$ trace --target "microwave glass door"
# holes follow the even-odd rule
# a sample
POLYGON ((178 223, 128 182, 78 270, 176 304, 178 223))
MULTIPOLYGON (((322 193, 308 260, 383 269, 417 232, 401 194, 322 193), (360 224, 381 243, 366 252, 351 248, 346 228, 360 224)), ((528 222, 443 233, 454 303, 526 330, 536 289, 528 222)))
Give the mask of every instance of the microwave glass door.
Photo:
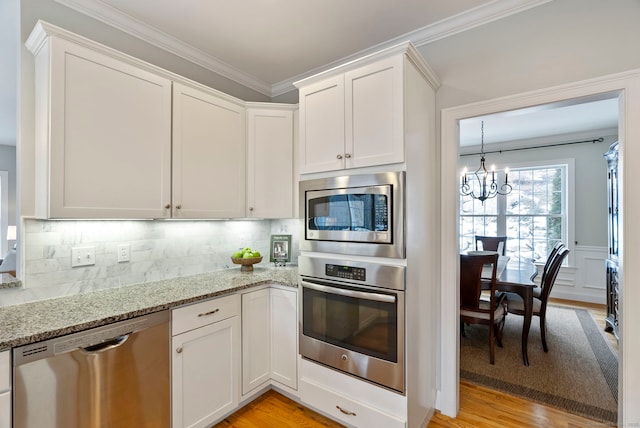
POLYGON ((388 293, 357 288, 336 288, 332 286, 315 286, 311 284, 303 286, 302 292, 303 334, 309 337, 366 355, 392 362, 398 362, 398 300, 394 292, 388 293))
POLYGON ((342 189, 334 191, 324 191, 310 192, 307 201, 307 224, 308 230, 323 231, 385 232, 389 232, 390 224, 390 191, 388 186, 378 186, 364 189, 342 189))

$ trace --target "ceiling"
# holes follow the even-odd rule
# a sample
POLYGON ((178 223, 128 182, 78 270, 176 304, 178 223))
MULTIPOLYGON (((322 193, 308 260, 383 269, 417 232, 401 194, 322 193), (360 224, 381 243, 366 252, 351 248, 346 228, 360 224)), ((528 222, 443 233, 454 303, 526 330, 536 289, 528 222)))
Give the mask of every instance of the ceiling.
MULTIPOLYGON (((324 0, 317 2, 294 0, 250 0, 240 1, 218 0, 53 0, 181 57, 265 95, 272 97, 294 90, 293 82, 348 61, 407 40, 418 46, 539 6, 552 0, 404 0, 400 3, 387 0, 324 0)), ((556 106, 498 115, 485 119, 485 143, 541 137, 541 129, 563 134, 587 127, 609 128, 617 126, 617 108, 612 108, 612 102, 582 106, 556 106), (601 123, 606 116, 608 123, 601 123)), ((461 122, 461 143, 463 147, 480 144, 478 119, 461 122)), ((0 117, 0 144, 10 144, 6 134, 12 132, 15 143, 15 117, 0 117)), ((15 90, 10 94, 0 93, 0 106, 15 102, 15 90)), ((10 53, 0 44, 0 57, 7 58, 10 53)))
POLYGON ((274 96, 293 90, 292 82, 327 68, 410 39, 416 47, 546 3, 552 0, 403 0, 399 2, 387 0, 324 0, 320 1, 298 0, 248 0, 240 1, 218 0, 53 0, 178 55, 268 96, 274 96))

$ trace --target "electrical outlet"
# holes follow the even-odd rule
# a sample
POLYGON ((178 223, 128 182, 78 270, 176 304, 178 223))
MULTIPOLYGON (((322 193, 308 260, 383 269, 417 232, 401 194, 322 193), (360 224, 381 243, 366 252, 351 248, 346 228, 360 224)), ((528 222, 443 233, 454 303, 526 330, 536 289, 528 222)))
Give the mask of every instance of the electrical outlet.
POLYGON ((76 247, 71 249, 71 256, 72 258, 71 263, 72 267, 77 267, 84 266, 95 265, 95 247, 76 247))
POLYGON ((119 244, 117 248, 117 257, 118 263, 124 262, 128 262, 130 259, 130 244, 119 244))

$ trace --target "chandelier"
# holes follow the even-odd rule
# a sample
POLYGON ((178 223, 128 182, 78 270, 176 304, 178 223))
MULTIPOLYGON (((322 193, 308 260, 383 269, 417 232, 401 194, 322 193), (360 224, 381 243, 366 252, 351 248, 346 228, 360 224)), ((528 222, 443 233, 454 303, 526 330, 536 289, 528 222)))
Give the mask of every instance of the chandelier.
POLYGON ((481 151, 480 166, 475 172, 468 174, 466 168, 463 171, 461 178, 461 194, 465 196, 471 196, 472 198, 480 200, 483 205, 485 200, 501 195, 506 195, 511 192, 512 187, 508 182, 508 169, 505 169, 504 183, 500 185, 496 184, 495 173, 495 166, 491 166, 491 171, 488 171, 485 166, 484 139, 484 123, 482 120, 481 125, 481 151))

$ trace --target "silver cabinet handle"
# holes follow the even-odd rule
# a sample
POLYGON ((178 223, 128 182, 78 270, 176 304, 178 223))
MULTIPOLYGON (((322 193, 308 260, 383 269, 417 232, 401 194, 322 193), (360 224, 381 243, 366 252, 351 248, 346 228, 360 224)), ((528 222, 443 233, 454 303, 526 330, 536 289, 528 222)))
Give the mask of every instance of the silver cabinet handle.
POLYGON ((216 313, 219 312, 219 308, 217 308, 213 310, 205 313, 202 313, 198 314, 198 317, 208 316, 216 313))
POLYGON ((171 204, 166 204, 164 208, 166 209, 170 209, 171 208, 171 204))
POLYGON ((254 208, 253 207, 249 207, 249 211, 252 212, 254 211, 254 208))
POLYGON ((351 159, 351 154, 347 153, 345 154, 345 158, 349 159, 350 157, 351 159))
POLYGON ((353 416, 357 416, 356 413, 349 411, 345 409, 344 409, 338 405, 336 405, 336 408, 342 413, 346 415, 353 416))
POLYGON ((377 301, 385 303, 395 303, 396 299, 395 296, 371 292, 364 292, 339 288, 313 283, 308 280, 302 280, 301 282, 302 286, 311 289, 330 294, 334 294, 349 297, 357 298, 365 300, 377 301))
POLYGON ((177 353, 179 354, 183 352, 183 348, 182 347, 178 347, 176 350, 177 353))
POLYGON ((178 210, 180 210, 182 208, 181 204, 179 204, 174 207, 178 210))
POLYGON ((338 158, 339 160, 343 158, 344 157, 340 154, 338 154, 337 156, 337 160, 338 158))

